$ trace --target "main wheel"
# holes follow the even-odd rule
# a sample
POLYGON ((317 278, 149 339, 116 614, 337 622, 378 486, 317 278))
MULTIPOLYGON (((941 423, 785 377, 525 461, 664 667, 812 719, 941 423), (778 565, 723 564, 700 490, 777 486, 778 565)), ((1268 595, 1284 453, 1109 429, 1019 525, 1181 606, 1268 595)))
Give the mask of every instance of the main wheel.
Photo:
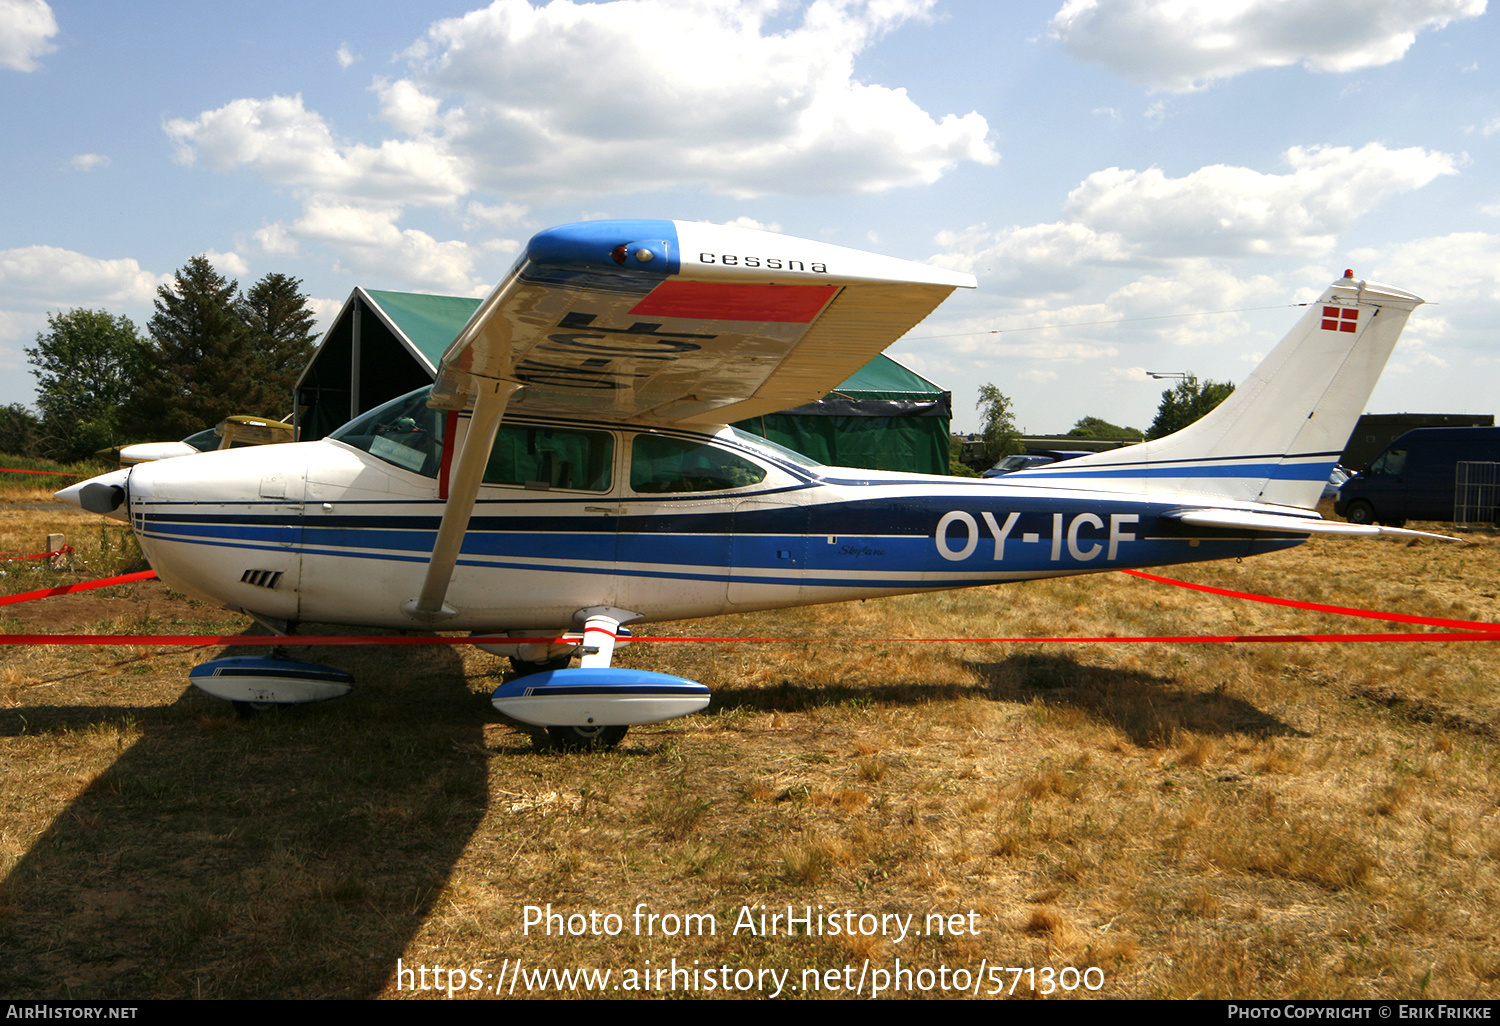
POLYGON ((572 659, 572 655, 564 655, 553 659, 536 662, 525 661, 513 656, 509 657, 510 664, 515 674, 519 677, 544 672, 560 670, 568 667, 572 659))
POLYGON ((602 726, 550 726, 546 728, 549 739, 555 748, 566 751, 615 748, 629 729, 625 726, 602 726))
POLYGON ((1365 526, 1375 523, 1375 512, 1372 505, 1364 500, 1357 500, 1348 507, 1346 514, 1346 519, 1348 523, 1365 526))

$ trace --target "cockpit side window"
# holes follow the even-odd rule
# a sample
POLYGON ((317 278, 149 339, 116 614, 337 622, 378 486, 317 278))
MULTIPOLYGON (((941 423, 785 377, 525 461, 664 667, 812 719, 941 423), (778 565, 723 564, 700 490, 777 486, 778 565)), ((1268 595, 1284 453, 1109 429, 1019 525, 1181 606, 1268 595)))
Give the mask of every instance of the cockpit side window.
POLYGON ((766 470, 752 461, 713 445, 656 435, 640 434, 632 442, 630 483, 633 491, 644 494, 713 491, 737 488, 757 484, 765 478, 766 470))
POLYGON ((544 489, 565 489, 604 492, 611 488, 613 464, 613 435, 607 432, 523 425, 502 425, 496 436, 484 477, 484 484, 521 486, 544 489))
POLYGON ((431 478, 436 478, 441 465, 445 411, 428 408, 427 403, 430 388, 424 388, 382 405, 343 426, 328 436, 404 469, 431 478))

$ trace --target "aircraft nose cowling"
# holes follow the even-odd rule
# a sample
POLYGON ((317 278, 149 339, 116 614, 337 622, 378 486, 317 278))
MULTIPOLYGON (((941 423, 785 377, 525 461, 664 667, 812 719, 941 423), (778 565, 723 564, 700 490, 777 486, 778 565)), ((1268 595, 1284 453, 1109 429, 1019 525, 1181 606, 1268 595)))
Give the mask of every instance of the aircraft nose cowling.
POLYGON ((309 454, 328 448, 324 443, 289 443, 209 452, 141 464, 130 471, 128 502, 138 542, 149 563, 166 585, 191 597, 273 619, 297 619, 305 488, 309 454))
POLYGON ((61 490, 55 493, 55 498, 73 504, 85 510, 125 522, 129 521, 128 510, 126 503, 128 481, 131 471, 124 469, 98 476, 61 490))

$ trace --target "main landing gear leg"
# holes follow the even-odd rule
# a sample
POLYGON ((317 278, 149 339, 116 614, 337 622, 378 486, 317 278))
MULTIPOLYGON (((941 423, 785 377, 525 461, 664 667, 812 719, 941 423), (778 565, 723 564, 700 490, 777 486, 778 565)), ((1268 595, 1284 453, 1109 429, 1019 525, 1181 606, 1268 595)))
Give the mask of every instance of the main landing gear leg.
MULTIPOLYGON (((594 612, 585 619, 583 632, 582 647, 584 653, 580 660, 580 669, 606 668, 610 666, 620 620, 604 612, 594 612)), ((628 727, 615 725, 567 725, 547 727, 548 737, 554 747, 565 750, 578 750, 596 747, 611 748, 617 745, 627 732, 628 727)))

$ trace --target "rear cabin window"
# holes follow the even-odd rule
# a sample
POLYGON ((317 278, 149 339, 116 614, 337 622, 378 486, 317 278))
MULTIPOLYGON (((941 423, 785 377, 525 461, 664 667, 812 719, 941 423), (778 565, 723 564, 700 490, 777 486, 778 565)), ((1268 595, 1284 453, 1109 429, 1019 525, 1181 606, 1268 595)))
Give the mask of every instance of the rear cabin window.
POLYGON ((539 489, 566 489, 602 492, 611 488, 613 463, 613 437, 610 433, 546 427, 502 425, 497 434, 484 477, 484 484, 521 486, 539 489))
POLYGON ((757 484, 766 477, 765 469, 745 458, 711 445, 656 435, 640 434, 633 440, 630 483, 633 491, 643 494, 655 494, 725 490, 757 484))

